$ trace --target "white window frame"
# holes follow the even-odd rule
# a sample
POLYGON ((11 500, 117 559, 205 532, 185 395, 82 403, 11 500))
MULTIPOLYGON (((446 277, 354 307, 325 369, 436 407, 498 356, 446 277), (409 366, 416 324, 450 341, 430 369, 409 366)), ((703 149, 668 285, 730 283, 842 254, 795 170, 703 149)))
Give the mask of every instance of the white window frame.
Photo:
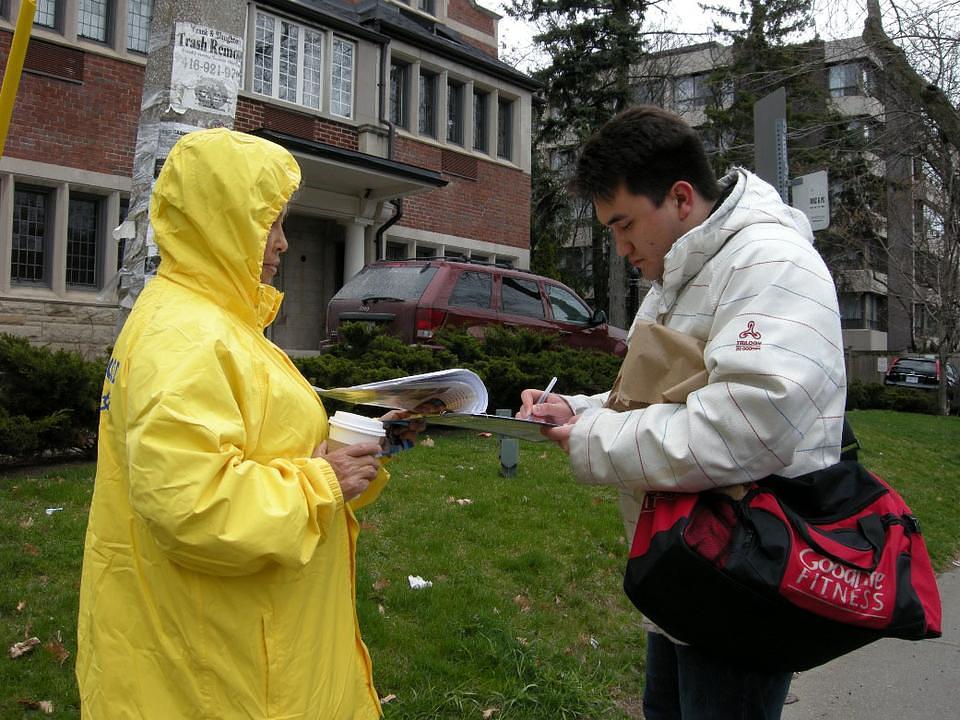
POLYGON ((257 6, 255 13, 253 28, 254 34, 253 43, 248 45, 252 51, 252 68, 250 90, 255 94, 283 102, 287 102, 319 112, 324 111, 322 107, 327 67, 326 54, 327 31, 318 27, 304 24, 276 14, 265 11, 257 6), (293 91, 294 99, 281 97, 280 69, 281 63, 281 34, 282 22, 297 29, 296 60, 296 79, 293 91), (257 33, 261 16, 271 19, 274 23, 273 28, 272 53, 270 68, 270 92, 265 92, 262 87, 257 89, 258 56, 256 52, 257 33), (308 32, 320 35, 320 53, 318 74, 320 82, 316 92, 317 102, 316 106, 304 102, 306 73, 304 54, 308 32))
MULTIPOLYGON (((356 70, 358 51, 357 43, 339 35, 333 35, 331 43, 330 80, 330 114, 337 116, 352 119, 354 115, 354 106, 356 94, 356 70), (348 80, 349 84, 349 100, 345 103, 347 107, 346 112, 341 112, 336 109, 338 101, 334 98, 337 92, 337 79, 335 75, 338 69, 338 56, 337 47, 338 43, 351 48, 351 61, 348 80)), ((342 107, 343 101, 340 101, 342 107)))

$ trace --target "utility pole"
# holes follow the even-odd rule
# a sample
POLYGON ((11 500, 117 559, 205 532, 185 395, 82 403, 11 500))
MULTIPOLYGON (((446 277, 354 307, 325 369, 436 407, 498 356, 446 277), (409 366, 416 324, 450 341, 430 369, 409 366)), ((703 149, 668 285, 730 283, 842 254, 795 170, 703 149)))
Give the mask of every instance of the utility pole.
POLYGON ((143 286, 156 272, 159 256, 149 228, 148 210, 152 187, 163 161, 178 138, 190 131, 212 127, 233 127, 240 79, 243 64, 245 3, 241 0, 155 0, 137 136, 130 206, 126 220, 114 232, 114 239, 123 242, 123 262, 115 284, 106 291, 117 290, 120 311, 116 330, 118 334, 143 286))

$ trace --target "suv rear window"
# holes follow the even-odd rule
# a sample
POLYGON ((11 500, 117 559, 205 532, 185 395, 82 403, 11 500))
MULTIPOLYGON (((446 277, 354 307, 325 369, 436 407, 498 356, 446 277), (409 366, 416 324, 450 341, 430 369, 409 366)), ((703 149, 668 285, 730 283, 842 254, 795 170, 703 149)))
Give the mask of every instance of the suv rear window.
POLYGON ((418 300, 437 271, 435 266, 411 266, 391 265, 387 266, 368 267, 352 278, 335 294, 335 299, 355 299, 394 298, 398 300, 418 300))
POLYGON ((917 359, 906 359, 900 358, 895 364, 895 369, 900 372, 907 371, 911 371, 926 374, 935 375, 936 371, 936 366, 935 361, 931 360, 917 359))

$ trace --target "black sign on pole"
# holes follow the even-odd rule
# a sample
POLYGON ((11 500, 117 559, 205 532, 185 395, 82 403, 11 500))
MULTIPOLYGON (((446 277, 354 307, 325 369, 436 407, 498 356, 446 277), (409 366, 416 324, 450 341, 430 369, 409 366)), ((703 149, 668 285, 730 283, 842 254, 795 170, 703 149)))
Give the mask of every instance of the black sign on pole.
POLYGON ((756 174, 777 189, 783 201, 789 203, 789 180, 786 137, 787 133, 785 89, 781 87, 756 102, 754 106, 754 161, 756 174))

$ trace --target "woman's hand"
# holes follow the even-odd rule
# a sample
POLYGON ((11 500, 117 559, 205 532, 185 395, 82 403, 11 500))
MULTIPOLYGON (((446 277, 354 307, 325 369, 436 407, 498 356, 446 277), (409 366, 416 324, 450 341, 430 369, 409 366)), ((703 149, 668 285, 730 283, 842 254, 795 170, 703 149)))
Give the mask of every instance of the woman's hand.
POLYGON ((332 468, 339 482, 344 502, 348 502, 363 493, 376 476, 380 466, 379 455, 382 449, 378 443, 366 442, 345 446, 328 453, 326 440, 316 448, 313 457, 323 458, 332 468))
POLYGON ((549 422, 559 425, 566 424, 574 414, 567 402, 559 395, 551 393, 542 404, 536 404, 543 390, 533 389, 524 389, 521 394, 522 407, 515 416, 519 419, 526 419, 543 422, 549 422))

